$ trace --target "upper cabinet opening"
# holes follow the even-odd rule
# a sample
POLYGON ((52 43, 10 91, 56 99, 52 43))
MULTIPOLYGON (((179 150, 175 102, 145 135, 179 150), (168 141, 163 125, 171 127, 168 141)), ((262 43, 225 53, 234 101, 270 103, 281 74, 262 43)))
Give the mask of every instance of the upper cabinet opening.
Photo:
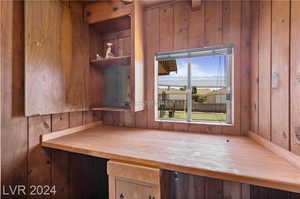
POLYGON ((107 20, 106 21, 94 23, 89 25, 90 39, 90 58, 91 64, 96 65, 104 66, 121 65, 126 65, 130 64, 130 60, 127 58, 131 56, 132 43, 131 19, 130 15, 118 18, 107 20), (106 55, 108 46, 111 48, 111 55, 106 55))
POLYGON ((98 22, 91 24, 95 30, 99 33, 103 34, 108 33, 121 32, 119 31, 130 30, 131 28, 131 19, 129 15, 127 15, 125 16, 113 19, 110 19, 103 21, 98 22))
POLYGON ((116 111, 141 111, 144 107, 144 70, 143 23, 143 16, 142 7, 139 1, 135 1, 132 3, 126 3, 119 1, 114 1, 110 2, 99 2, 88 4, 85 8, 86 21, 89 23, 90 49, 90 96, 91 108, 95 110, 116 111))
POLYGON ((131 100, 131 90, 130 86, 131 72, 131 56, 132 48, 131 19, 130 15, 94 23, 89 25, 90 39, 90 53, 91 77, 91 83, 92 88, 98 90, 91 93, 93 97, 96 93, 95 101, 91 104, 93 109, 102 110, 110 110, 115 111, 124 110, 130 110, 132 105, 131 100))

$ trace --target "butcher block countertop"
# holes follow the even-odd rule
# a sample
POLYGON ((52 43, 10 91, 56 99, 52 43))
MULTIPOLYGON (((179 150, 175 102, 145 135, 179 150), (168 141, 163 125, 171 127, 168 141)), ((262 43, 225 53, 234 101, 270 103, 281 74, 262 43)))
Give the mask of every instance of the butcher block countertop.
POLYGON ((78 153, 92 156, 154 167, 191 174, 256 185, 296 192, 300 192, 300 168, 295 167, 285 160, 247 137, 237 136, 213 135, 157 130, 132 128, 105 126, 100 126, 42 142, 42 146, 49 148, 78 153))

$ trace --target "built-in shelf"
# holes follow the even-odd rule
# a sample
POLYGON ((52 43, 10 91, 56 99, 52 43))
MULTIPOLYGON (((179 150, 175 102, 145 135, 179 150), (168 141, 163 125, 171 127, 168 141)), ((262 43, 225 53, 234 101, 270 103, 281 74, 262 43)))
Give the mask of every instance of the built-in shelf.
POLYGON ((105 58, 97 60, 92 60, 90 61, 91 65, 96 66, 101 66, 118 65, 129 65, 131 61, 131 56, 118 56, 120 57, 105 58))
POLYGON ((131 5, 126 5, 118 1, 113 1, 107 5, 106 1, 102 1, 95 4, 85 7, 85 13, 88 13, 86 20, 89 24, 89 37, 90 41, 89 52, 89 66, 90 64, 89 72, 90 98, 92 107, 98 107, 93 110, 112 111, 129 111, 133 112, 142 111, 144 108, 143 104, 144 98, 144 36, 143 23, 144 9, 140 1, 133 1, 131 5), (104 49, 108 42, 112 44, 112 54, 117 57, 97 59, 97 54, 103 56, 104 49), (119 8, 115 12, 115 7, 119 8))
POLYGON ((99 111, 113 111, 117 112, 130 111, 130 109, 128 108, 112 107, 99 107, 95 108, 92 108, 92 110, 99 111))

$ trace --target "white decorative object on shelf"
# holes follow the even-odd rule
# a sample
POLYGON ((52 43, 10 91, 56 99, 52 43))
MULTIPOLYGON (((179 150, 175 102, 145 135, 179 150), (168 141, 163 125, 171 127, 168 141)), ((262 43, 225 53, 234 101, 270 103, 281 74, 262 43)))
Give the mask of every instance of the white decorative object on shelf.
POLYGON ((114 44, 110 43, 107 43, 106 55, 105 58, 109 58, 114 57, 112 53, 112 45, 114 44))

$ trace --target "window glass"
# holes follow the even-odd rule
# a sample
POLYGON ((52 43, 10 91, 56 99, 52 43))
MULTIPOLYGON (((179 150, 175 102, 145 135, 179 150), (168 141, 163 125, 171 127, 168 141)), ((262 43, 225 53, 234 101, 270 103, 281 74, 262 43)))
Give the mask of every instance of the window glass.
POLYGON ((164 120, 187 120, 187 85, 188 81, 187 66, 187 60, 183 59, 178 59, 176 60, 162 61, 158 63, 158 96, 157 94, 158 100, 158 118, 164 120))
POLYGON ((221 48, 197 49, 157 54, 156 60, 157 72, 157 110, 156 119, 161 120, 170 120, 192 122, 219 123, 232 123, 232 91, 231 87, 232 77, 232 47, 219 47, 221 48))
POLYGON ((225 55, 211 55, 213 56, 208 56, 196 58, 191 58, 191 78, 192 100, 192 111, 191 120, 194 121, 217 122, 227 122, 226 105, 226 95, 227 91, 225 63, 226 57, 225 55))

